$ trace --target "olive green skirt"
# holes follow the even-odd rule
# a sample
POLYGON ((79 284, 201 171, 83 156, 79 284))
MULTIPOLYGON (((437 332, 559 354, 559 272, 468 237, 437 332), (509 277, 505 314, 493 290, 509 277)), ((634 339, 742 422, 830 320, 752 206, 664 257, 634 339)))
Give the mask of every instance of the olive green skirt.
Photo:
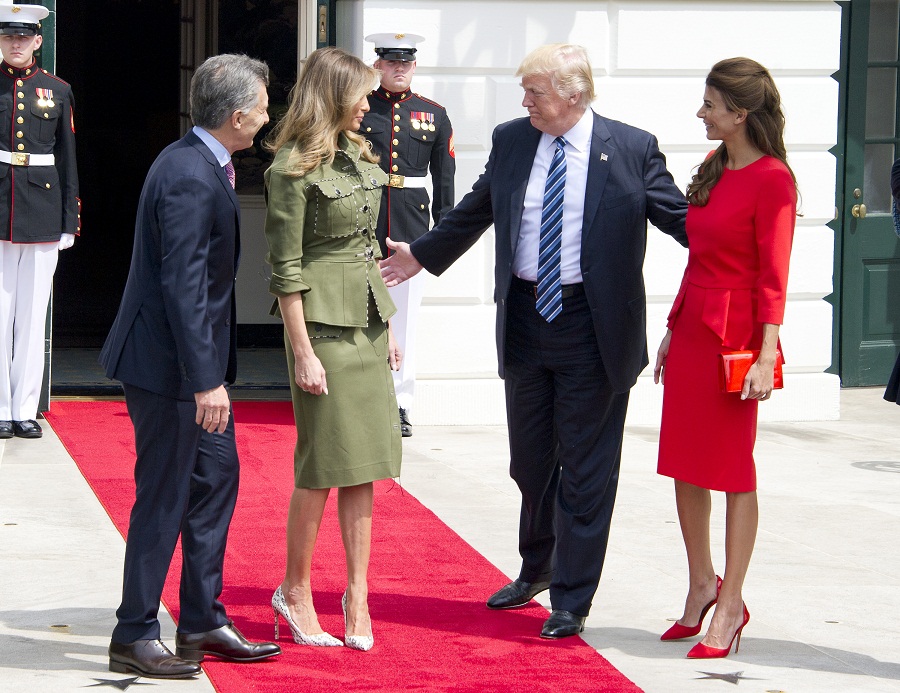
POLYGON ((285 341, 297 437, 294 458, 295 487, 300 488, 321 488, 346 487, 399 476, 401 461, 401 436, 398 410, 388 358, 388 336, 386 326, 376 317, 367 328, 342 327, 309 322, 307 326, 313 349, 326 371, 328 394, 314 395, 300 390, 295 381, 293 352, 286 333, 285 341))

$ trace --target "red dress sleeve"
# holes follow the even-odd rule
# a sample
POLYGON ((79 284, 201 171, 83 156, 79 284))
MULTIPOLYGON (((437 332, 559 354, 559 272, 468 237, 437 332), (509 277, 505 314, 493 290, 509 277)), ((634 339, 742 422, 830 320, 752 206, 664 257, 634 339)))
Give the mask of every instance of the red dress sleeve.
POLYGON ((754 223, 759 262, 759 272, 756 284, 757 296, 757 311, 756 320, 761 323, 782 324, 786 302, 788 273, 796 216, 796 188, 788 169, 779 167, 766 172, 766 181, 760 186, 754 223))

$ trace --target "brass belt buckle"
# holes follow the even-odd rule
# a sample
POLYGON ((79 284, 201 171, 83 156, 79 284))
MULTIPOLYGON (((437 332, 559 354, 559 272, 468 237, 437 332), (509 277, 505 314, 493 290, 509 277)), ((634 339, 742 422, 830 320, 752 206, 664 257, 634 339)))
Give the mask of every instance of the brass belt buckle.
POLYGON ((389 187, 400 188, 404 188, 404 182, 405 178, 403 175, 395 174, 390 174, 389 179, 389 187))
POLYGON ((30 154, 28 153, 17 152, 13 154, 13 159, 12 164, 18 166, 29 166, 30 154))

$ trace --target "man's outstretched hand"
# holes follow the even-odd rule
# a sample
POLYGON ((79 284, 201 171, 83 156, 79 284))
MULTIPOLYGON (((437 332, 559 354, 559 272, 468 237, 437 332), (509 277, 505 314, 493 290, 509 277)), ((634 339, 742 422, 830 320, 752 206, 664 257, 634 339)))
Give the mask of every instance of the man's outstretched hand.
POLYGON ((386 244, 393 253, 389 258, 380 261, 379 266, 386 286, 393 287, 409 279, 419 273, 423 268, 410 251, 409 244, 404 242, 395 242, 388 237, 386 244))

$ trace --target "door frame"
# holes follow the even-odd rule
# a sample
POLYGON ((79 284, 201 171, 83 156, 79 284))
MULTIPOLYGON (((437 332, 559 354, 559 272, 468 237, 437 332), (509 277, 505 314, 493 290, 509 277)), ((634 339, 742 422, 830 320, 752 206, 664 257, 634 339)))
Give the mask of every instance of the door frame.
MULTIPOLYGON (((840 69, 833 76, 839 86, 837 143, 830 151, 836 158, 835 217, 828 225, 834 232, 833 292, 825 299, 833 306, 832 366, 826 371, 840 376, 842 387, 880 386, 887 380, 891 367, 882 368, 889 342, 868 333, 867 310, 871 304, 867 294, 868 281, 883 275, 883 263, 896 261, 898 251, 885 250, 884 243, 896 243, 892 233, 889 240, 880 236, 883 213, 877 212, 868 219, 851 214, 851 207, 866 200, 872 191, 865 189, 866 150, 868 141, 880 139, 867 136, 865 106, 867 97, 870 62, 869 58, 871 7, 870 0, 843 1, 837 3, 842 9, 841 25, 840 69), (850 184, 863 189, 858 201, 849 189, 850 184)), ((898 154, 896 121, 894 127, 892 162, 898 154)), ((894 346, 900 343, 899 328, 892 328, 894 346)))

